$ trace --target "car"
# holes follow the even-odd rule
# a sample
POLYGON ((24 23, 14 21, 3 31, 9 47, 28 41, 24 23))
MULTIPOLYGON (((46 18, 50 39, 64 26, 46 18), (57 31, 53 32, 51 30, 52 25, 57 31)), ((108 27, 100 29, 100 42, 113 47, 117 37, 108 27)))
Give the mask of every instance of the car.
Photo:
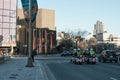
POLYGON ((71 52, 67 51, 63 51, 61 54, 61 56, 72 56, 73 54, 71 52))
POLYGON ((115 61, 117 64, 118 60, 118 57, 115 50, 104 50, 99 54, 98 58, 99 62, 104 62, 109 61, 110 62, 115 61))

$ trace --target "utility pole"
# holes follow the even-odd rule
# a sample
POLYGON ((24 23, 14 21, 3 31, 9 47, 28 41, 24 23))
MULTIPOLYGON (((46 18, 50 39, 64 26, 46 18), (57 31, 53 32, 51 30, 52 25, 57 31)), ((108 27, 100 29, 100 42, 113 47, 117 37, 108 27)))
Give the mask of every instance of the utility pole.
POLYGON ((27 63, 26 67, 34 67, 31 56, 32 52, 32 45, 30 44, 34 43, 32 41, 32 37, 33 33, 32 35, 32 29, 31 16, 31 3, 32 5, 31 0, 29 0, 29 47, 28 45, 29 54, 27 63))

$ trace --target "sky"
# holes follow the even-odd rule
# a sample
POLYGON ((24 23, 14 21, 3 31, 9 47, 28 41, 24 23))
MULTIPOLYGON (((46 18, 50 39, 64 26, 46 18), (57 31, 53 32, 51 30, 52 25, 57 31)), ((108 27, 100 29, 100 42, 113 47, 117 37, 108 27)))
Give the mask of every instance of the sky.
MULTIPOLYGON (((71 31, 75 31, 79 29, 79 30, 83 31, 87 31, 93 33, 94 25, 98 19, 99 20, 102 21, 104 25, 104 30, 111 34, 118 35, 120 35, 120 0, 37 0, 38 4, 38 7, 41 8, 50 9, 55 10, 55 25, 58 32, 61 31, 66 31, 70 30, 71 31)), ((18 0, 18 7, 21 8, 21 0, 18 0)))

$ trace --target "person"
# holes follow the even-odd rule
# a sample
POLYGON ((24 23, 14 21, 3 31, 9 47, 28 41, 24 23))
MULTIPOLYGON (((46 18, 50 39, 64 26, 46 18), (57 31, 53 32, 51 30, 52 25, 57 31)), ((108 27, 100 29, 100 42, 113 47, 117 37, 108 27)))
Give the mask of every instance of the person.
POLYGON ((91 47, 90 52, 91 57, 92 56, 96 54, 95 53, 93 49, 91 47))
POLYGON ((76 56, 77 56, 77 53, 75 48, 73 51, 73 55, 76 56))
POLYGON ((34 56, 37 55, 36 49, 35 48, 32 52, 31 56, 33 63, 34 61, 34 56))
POLYGON ((81 51, 79 47, 77 51, 77 55, 79 58, 81 54, 82 56, 82 49, 81 51))
POLYGON ((85 56, 89 56, 90 52, 87 48, 84 53, 85 56))

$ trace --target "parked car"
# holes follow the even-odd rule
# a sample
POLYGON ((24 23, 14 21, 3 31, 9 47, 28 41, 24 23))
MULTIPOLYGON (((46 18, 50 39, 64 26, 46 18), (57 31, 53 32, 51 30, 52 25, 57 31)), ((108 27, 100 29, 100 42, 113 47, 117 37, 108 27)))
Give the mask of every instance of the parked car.
POLYGON ((110 62, 115 61, 117 64, 118 60, 118 57, 115 50, 103 50, 99 56, 98 57, 99 62, 104 62, 109 61, 110 62))
POLYGON ((68 51, 63 51, 61 54, 61 56, 72 56, 74 54, 68 51))

